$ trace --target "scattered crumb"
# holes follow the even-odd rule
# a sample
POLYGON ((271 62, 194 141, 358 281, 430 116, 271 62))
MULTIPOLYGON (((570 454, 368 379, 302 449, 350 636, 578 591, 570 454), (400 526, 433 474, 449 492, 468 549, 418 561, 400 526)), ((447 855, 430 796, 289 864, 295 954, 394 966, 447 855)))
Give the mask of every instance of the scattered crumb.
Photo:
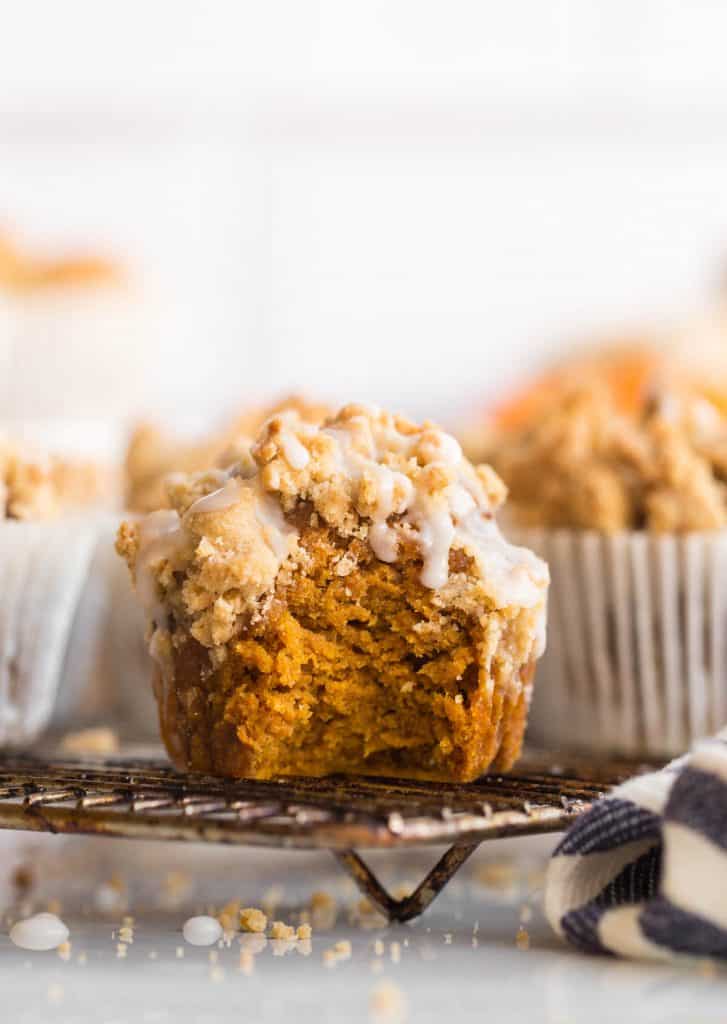
POLYGON ((127 953, 127 946, 122 943, 118 943, 116 947, 116 952, 117 958, 122 959, 126 957, 127 953))
POLYGON ((239 901, 232 901, 225 905, 217 916, 220 923, 225 933, 236 933, 240 928, 240 917, 241 913, 239 901))
POLYGON ((522 951, 527 951, 530 947, 530 939, 528 931, 522 926, 517 931, 515 942, 518 949, 522 951))
POLYGON ((260 933, 264 932, 267 926, 267 917, 262 910, 253 907, 240 910, 239 915, 239 920, 240 926, 244 932, 260 933))
POLYGON ((118 753, 120 746, 118 736, 113 729, 106 727, 97 727, 77 731, 66 734, 60 742, 60 751, 65 754, 76 755, 87 755, 110 756, 118 753))
POLYGON ((298 926, 296 934, 297 939, 303 941, 310 940, 312 933, 312 929, 309 923, 305 923, 298 926))
POLYGON ((349 940, 341 940, 336 942, 333 948, 339 958, 344 959, 350 958, 352 951, 352 947, 349 940))
POLYGON ((57 953, 61 960, 68 962, 71 958, 71 953, 72 945, 70 941, 66 940, 57 947, 57 953))
POLYGON ((118 936, 120 943, 133 944, 134 938, 134 932, 132 927, 124 925, 119 929, 118 936))
POLYGON ((369 1001, 369 1008, 371 1016, 375 1019, 396 1020, 404 1020, 406 1013, 406 999, 402 990, 390 981, 382 981, 372 990, 369 1001))
POLYGON ((271 927, 270 936, 273 939, 293 940, 296 936, 296 932, 295 928, 280 921, 274 921, 271 927))

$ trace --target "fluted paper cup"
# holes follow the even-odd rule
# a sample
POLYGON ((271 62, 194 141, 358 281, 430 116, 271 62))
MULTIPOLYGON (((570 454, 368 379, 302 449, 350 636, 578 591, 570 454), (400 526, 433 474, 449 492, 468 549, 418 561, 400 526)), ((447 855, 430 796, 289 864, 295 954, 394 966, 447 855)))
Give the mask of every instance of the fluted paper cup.
POLYGON ((693 740, 716 731, 727 722, 727 532, 659 535, 633 531, 610 535, 589 531, 518 529, 508 531, 515 541, 533 549, 550 564, 551 578, 547 650, 539 663, 528 737, 551 748, 642 755, 674 755, 686 749, 693 740))
POLYGON ((98 534, 96 521, 73 517, 55 522, 24 522, 6 521, 0 524, 0 746, 21 746, 33 741, 48 723, 56 707, 74 621, 85 585, 98 534))

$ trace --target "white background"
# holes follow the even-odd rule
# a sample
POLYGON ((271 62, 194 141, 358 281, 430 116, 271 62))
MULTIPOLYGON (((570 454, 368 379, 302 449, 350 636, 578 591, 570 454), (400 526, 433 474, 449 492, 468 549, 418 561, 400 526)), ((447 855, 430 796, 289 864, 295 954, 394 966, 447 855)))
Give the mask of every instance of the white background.
POLYGON ((462 0, 202 2, 4 3, 0 48, 0 218, 37 246, 96 245, 121 254, 137 274, 148 297, 145 354, 117 382, 131 409, 143 402, 170 416, 193 408, 210 413, 294 387, 337 398, 363 398, 452 421, 545 359, 555 345, 696 308, 711 291, 727 259, 727 6, 718 2, 519 0, 503 3, 462 0))

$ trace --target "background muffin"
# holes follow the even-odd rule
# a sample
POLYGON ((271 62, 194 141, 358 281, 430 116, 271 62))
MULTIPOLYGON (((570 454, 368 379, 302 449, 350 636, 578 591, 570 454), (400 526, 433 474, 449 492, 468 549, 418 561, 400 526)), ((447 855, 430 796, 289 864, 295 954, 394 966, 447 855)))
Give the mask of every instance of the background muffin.
POLYGON ((554 391, 517 429, 502 431, 490 457, 510 489, 509 520, 512 534, 547 559, 552 571, 551 635, 533 715, 533 737, 549 744, 636 753, 669 754, 722 725, 727 715, 727 424, 718 407, 690 386, 664 376, 663 365, 655 361, 627 402, 608 376, 595 373, 554 391))

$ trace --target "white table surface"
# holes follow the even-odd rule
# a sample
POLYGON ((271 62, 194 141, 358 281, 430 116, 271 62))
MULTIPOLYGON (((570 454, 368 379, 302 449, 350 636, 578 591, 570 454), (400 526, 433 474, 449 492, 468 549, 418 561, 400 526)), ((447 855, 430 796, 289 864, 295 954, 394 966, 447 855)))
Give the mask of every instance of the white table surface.
MULTIPOLYGON (((384 1021, 545 1021, 551 1024, 610 1021, 697 1022, 727 1020, 727 975, 704 964, 681 968, 635 964, 575 954, 551 935, 541 909, 542 872, 553 837, 484 844, 424 916, 410 925, 366 927, 349 919, 360 896, 329 855, 43 836, 34 837, 0 833, 0 875, 4 911, 0 939, 0 1020, 21 1024, 38 1021, 105 1024, 203 1024, 286 1021, 296 1024, 384 1021), (275 917, 289 922, 304 908, 315 890, 325 890, 337 898, 337 923, 314 931, 309 957, 270 941, 255 957, 252 975, 240 971, 240 936, 215 951, 185 945, 180 928, 188 915, 233 899, 259 907, 271 885, 283 887, 275 917), (66 962, 56 953, 29 953, 13 946, 7 935, 9 920, 21 913, 46 909, 49 900, 58 900, 71 933, 71 956, 66 962), (126 883, 128 907, 105 912, 97 908, 99 885, 116 875, 126 883), (37 882, 21 908, 9 880, 17 863, 32 865, 37 882), (134 916, 134 941, 123 960, 117 956, 118 929, 124 912, 134 916), (326 967, 324 952, 344 938, 351 942, 351 958, 326 967), (165 879, 170 870, 189 874, 190 891, 170 896, 165 879), (395 991, 403 1009, 375 1010, 382 986, 395 991), (522 916, 531 947, 522 951, 515 942, 522 916), (383 956, 375 953, 376 940, 383 944, 383 956)), ((397 884, 418 881, 436 854, 432 852, 377 854, 371 857, 382 878, 397 884)))

